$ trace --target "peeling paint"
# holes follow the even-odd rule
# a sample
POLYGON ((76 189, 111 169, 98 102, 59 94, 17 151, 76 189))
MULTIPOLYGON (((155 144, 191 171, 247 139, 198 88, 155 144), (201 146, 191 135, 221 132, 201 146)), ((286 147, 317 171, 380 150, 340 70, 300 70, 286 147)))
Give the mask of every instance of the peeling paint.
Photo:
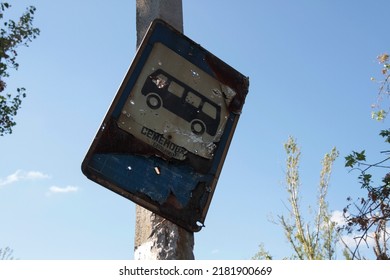
POLYGON ((181 260, 185 259, 187 260, 194 259, 193 251, 194 243, 194 239, 193 234, 186 232, 181 234, 182 229, 176 225, 160 217, 152 216, 153 231, 147 240, 134 249, 134 260, 181 260), (182 238, 184 235, 186 238, 182 238))

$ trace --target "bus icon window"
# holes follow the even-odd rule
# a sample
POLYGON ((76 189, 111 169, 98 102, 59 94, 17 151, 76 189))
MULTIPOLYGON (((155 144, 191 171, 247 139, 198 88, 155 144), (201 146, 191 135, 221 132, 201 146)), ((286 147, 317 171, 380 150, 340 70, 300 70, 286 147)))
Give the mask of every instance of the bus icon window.
POLYGON ((185 101, 189 104, 196 108, 197 109, 199 108, 202 101, 202 99, 201 98, 190 91, 189 91, 186 96, 185 101))
POLYGON ((172 81, 169 85, 168 90, 171 94, 172 93, 177 96, 177 97, 182 98, 184 93, 184 88, 178 84, 172 81))
POLYGON ((141 91, 144 96, 146 96, 146 103, 148 107, 155 110, 163 107, 189 123, 192 132, 197 135, 203 135, 206 131, 210 136, 215 136, 220 122, 221 107, 206 97, 164 71, 160 69, 158 69, 147 78, 141 91))

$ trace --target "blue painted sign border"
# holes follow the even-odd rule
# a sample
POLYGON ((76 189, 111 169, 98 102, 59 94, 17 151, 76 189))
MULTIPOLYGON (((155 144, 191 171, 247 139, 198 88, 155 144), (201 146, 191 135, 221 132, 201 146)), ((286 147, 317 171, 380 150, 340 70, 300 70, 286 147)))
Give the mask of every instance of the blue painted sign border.
MULTIPOLYGON (((204 225, 205 218, 231 141, 248 92, 249 79, 162 20, 153 21, 139 48, 135 57, 104 119, 95 136, 82 164, 82 172, 91 180, 116 193, 164 217, 190 231, 199 231, 204 225), (158 44, 162 44, 184 59, 197 67, 234 92, 234 97, 229 102, 226 124, 219 140, 212 144, 216 147, 210 159, 188 152, 184 160, 167 157, 157 148, 136 138, 130 133, 118 127, 118 120, 123 112, 123 108, 131 96, 139 93, 134 93, 133 89, 153 49, 158 44)), ((174 147, 164 136, 147 128, 143 128, 146 136, 160 142, 159 146, 174 147)))

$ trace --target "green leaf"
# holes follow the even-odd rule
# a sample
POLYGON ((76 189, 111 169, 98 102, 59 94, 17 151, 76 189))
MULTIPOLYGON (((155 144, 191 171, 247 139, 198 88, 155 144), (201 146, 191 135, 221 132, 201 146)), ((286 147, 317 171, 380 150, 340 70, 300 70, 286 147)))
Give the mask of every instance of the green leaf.
POLYGON ((364 161, 366 160, 365 151, 364 149, 363 151, 359 153, 355 152, 354 153, 357 161, 364 161))
POLYGON ((390 130, 380 130, 382 131, 378 134, 381 136, 384 138, 385 138, 385 142, 386 142, 390 143, 390 130))
POLYGON ((356 163, 356 161, 353 155, 349 155, 345 157, 346 162, 345 163, 345 167, 349 167, 353 168, 353 167, 356 163))
POLYGON ((384 109, 380 110, 376 112, 372 112, 371 115, 372 119, 374 119, 378 121, 381 121, 385 119, 387 114, 387 113, 384 109))

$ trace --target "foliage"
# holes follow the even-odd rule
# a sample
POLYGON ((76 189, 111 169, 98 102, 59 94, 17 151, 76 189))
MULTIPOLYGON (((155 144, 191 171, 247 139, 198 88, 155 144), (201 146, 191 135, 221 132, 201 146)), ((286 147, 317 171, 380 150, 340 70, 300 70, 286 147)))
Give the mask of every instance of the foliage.
POLYGON ((26 98, 25 88, 17 88, 17 95, 13 96, 9 94, 4 95, 6 96, 0 95, 0 137, 7 133, 12 134, 12 127, 16 125, 16 123, 13 118, 17 113, 20 107, 22 102, 22 98, 26 98))
MULTIPOLYGON (((374 244, 373 249, 377 259, 390 259, 389 249, 388 251, 390 237, 390 233, 388 227, 390 219, 390 173, 387 173, 382 179, 380 185, 374 185, 372 170, 380 168, 389 169, 390 167, 388 163, 390 151, 382 152, 386 155, 384 159, 376 163, 367 163, 365 152, 364 150, 360 152, 353 152, 345 158, 345 166, 353 170, 357 170, 359 173, 358 179, 362 189, 367 190, 367 197, 363 198, 358 198, 356 202, 352 202, 352 198, 348 198, 349 204, 344 210, 344 215, 348 223, 340 229, 348 231, 346 232, 350 234, 357 232, 360 234, 355 238, 356 242, 355 249, 349 249, 353 259, 360 259, 359 248, 362 243, 368 244, 371 238, 374 244), (350 207, 353 206, 352 213, 350 207)), ((385 140, 385 142, 390 143, 390 130, 383 130, 379 133, 385 140)))
POLYGON ((262 242, 259 246, 259 250, 252 259, 253 260, 272 260, 273 258, 270 254, 265 248, 263 243, 262 242))
MULTIPOLYGON (((279 223, 283 228, 288 242, 291 246, 294 252, 290 259, 312 260, 329 259, 335 259, 335 247, 338 240, 338 236, 335 222, 331 221, 331 215, 328 210, 328 204, 326 200, 333 164, 338 156, 338 151, 334 148, 323 157, 318 190, 318 196, 317 205, 318 207, 312 222, 305 222, 300 205, 300 200, 299 196, 300 188, 299 165, 301 153, 294 138, 290 137, 284 146, 287 155, 286 182, 286 189, 289 195, 289 214, 287 217, 283 215, 279 215, 279 223)), ((272 259, 272 256, 265 250, 262 244, 259 251, 254 258, 259 259, 272 259)))
MULTIPOLYGON (((390 168, 388 162, 390 158, 390 151, 382 151, 383 159, 375 163, 367 163, 365 150, 360 152, 352 151, 352 153, 345 157, 345 166, 351 170, 359 172, 358 179, 362 189, 366 191, 367 197, 357 198, 354 202, 351 197, 347 198, 348 204, 344 209, 344 215, 346 219, 346 225, 340 228, 340 231, 345 231, 351 235, 355 235, 355 248, 347 247, 352 259, 362 259, 359 249, 363 243, 369 247, 373 243, 373 250, 377 259, 390 259, 390 254, 388 249, 390 237, 388 228, 390 217, 390 173, 386 171, 379 183, 375 183, 374 178, 378 176, 378 171, 390 168)), ((390 76, 390 65, 389 56, 386 52, 376 57, 381 67, 381 73, 383 77, 379 82, 378 98, 376 104, 371 106, 376 110, 372 112, 372 118, 382 122, 388 116, 389 108, 383 109, 384 98, 389 96, 390 92, 390 86, 389 82, 390 76)), ((390 144, 390 129, 382 130, 379 134, 386 143, 390 144)), ((372 77, 371 80, 376 81, 372 77)))
MULTIPOLYGON (((377 59, 382 68, 381 71, 382 77, 383 78, 378 81, 380 86, 379 87, 377 102, 371 106, 374 110, 371 114, 372 118, 378 120, 384 120, 386 117, 388 113, 390 108, 387 108, 383 109, 383 105, 384 98, 389 96, 390 92, 390 86, 389 82, 390 76, 390 65, 389 56, 387 53, 383 53, 377 57, 377 59)), ((371 78, 372 82, 377 80, 375 78, 371 78)))
POLYGON ((14 119, 22 103, 22 99, 26 97, 26 91, 24 87, 17 88, 15 95, 2 93, 6 89, 7 85, 4 80, 9 76, 9 69, 18 69, 19 65, 16 59, 18 55, 17 50, 19 47, 24 46, 28 47, 30 42, 38 36, 41 30, 33 27, 33 21, 36 8, 32 6, 28 7, 24 13, 15 21, 10 19, 5 21, 4 14, 11 6, 8 2, 2 2, 0 5, 0 82, 0 136, 12 133, 12 127, 16 125, 14 119))
POLYGON ((13 250, 11 248, 7 247, 3 248, 0 248, 0 260, 12 260, 14 259, 13 254, 13 250))

